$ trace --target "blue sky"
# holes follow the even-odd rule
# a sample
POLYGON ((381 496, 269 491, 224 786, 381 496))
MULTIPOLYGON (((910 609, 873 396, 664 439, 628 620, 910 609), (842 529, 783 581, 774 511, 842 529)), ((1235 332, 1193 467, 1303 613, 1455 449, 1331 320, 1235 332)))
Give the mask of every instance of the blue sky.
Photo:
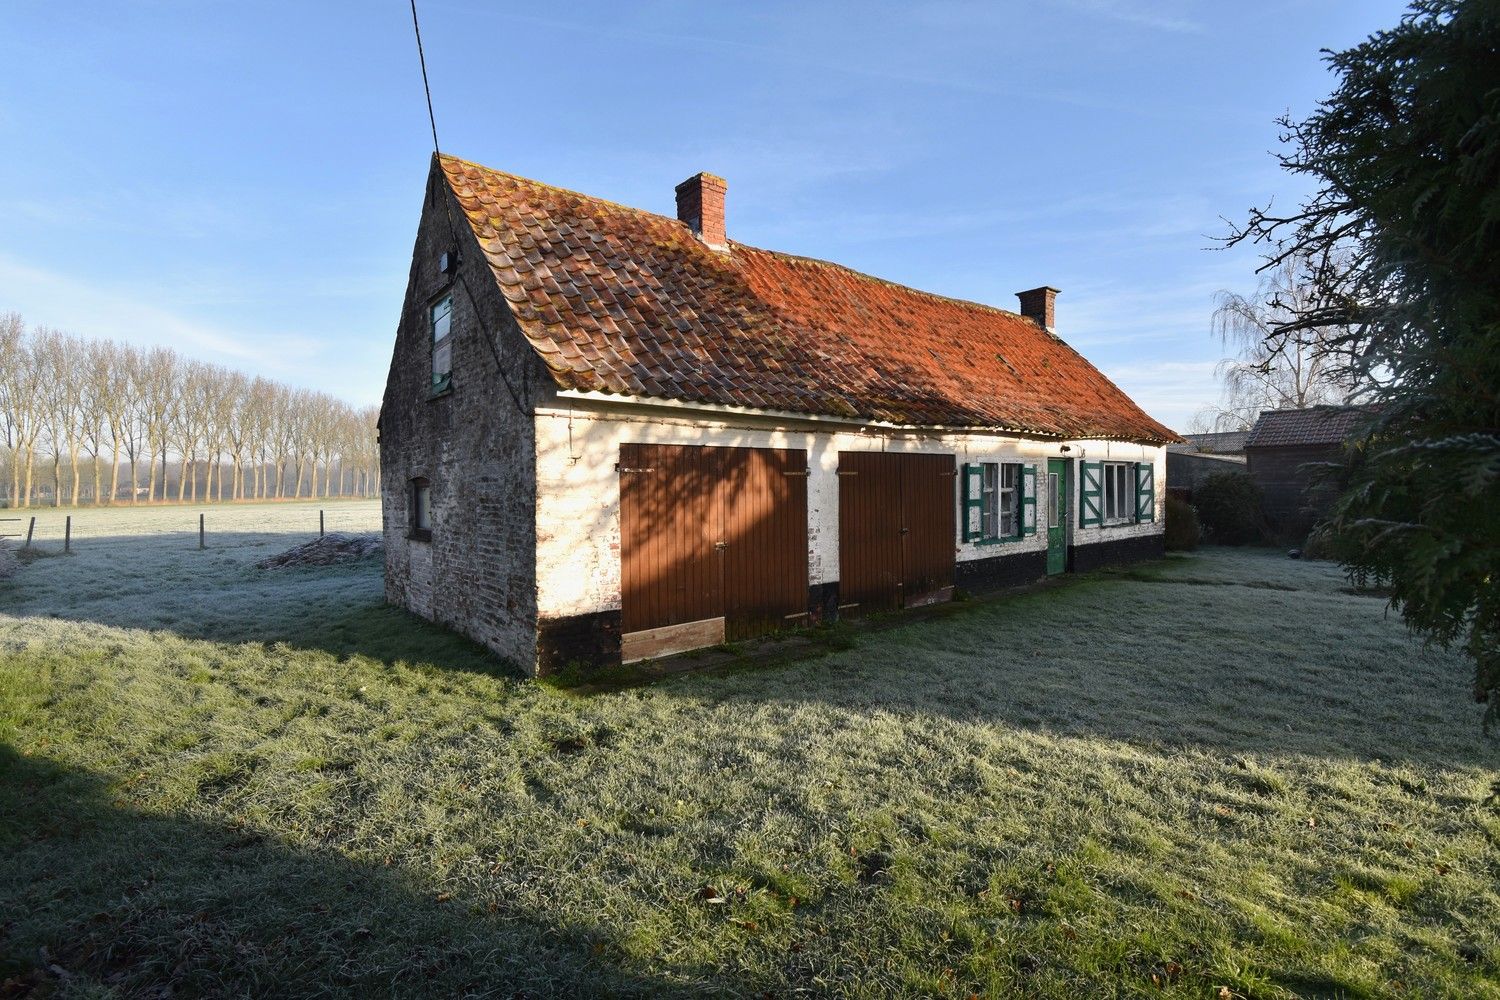
MULTIPOLYGON (((1215 290, 1253 288, 1254 255, 1204 249, 1253 203, 1300 193, 1272 162, 1278 113, 1305 114, 1333 85, 1318 49, 1347 46, 1400 17, 1401 4, 1379 0, 936 2, 902 4, 789 2, 512 4, 423 0, 419 4, 443 149, 502 169, 670 215, 675 183, 701 169, 727 177, 729 235, 746 243, 833 260, 901 283, 1015 309, 1014 291, 1046 283, 1059 287, 1058 332, 1161 419, 1179 428, 1216 395, 1210 317, 1215 290)), ((9 0, 0 20, 0 309, 82 334, 173 345, 185 353, 335 393, 358 404, 379 401, 405 281, 431 143, 406 2, 59 4, 9 0)))

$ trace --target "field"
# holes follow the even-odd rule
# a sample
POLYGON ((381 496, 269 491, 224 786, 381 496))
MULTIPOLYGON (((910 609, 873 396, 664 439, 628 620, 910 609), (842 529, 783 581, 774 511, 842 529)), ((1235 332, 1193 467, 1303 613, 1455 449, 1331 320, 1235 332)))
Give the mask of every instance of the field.
MULTIPOLYGON (((1378 599, 1351 591, 1336 569, 1261 551, 1211 551, 966 606, 954 614, 880 631, 834 630, 818 656, 586 696, 520 680, 475 646, 380 605, 379 563, 266 573, 252 563, 315 534, 317 506, 207 508, 209 549, 197 551, 196 508, 85 512, 72 555, 44 554, 0 586, 0 982, 44 995, 823 995, 846 996, 1500 997, 1500 820, 1496 747, 1481 736, 1462 663, 1412 642, 1378 599)), ((330 527, 373 526, 379 512, 370 504, 329 504, 330 527)))

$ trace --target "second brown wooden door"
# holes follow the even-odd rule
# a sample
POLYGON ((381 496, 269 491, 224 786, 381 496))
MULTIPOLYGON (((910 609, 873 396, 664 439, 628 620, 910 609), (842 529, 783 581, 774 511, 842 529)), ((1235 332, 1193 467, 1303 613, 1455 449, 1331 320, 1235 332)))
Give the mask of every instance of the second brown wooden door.
POLYGON ((956 467, 954 456, 871 452, 839 452, 840 604, 855 615, 932 603, 952 597, 955 560, 955 498, 956 467))

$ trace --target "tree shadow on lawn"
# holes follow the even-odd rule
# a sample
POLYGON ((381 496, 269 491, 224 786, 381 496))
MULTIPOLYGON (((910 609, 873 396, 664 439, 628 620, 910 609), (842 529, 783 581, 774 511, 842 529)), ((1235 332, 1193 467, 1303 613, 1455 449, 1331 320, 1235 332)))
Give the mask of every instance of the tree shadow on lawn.
POLYGON ((591 920, 566 920, 561 913, 534 913, 509 903, 443 895, 401 869, 357 862, 334 852, 290 847, 247 828, 218 827, 197 819, 141 813, 124 804, 105 778, 20 753, 0 742, 0 995, 50 994, 49 986, 80 992, 118 990, 129 995, 325 995, 362 996, 564 995, 687 996, 686 983, 727 988, 710 970, 684 969, 677 983, 628 971, 615 937, 591 920))
POLYGON ((1147 573, 1096 574, 1040 589, 975 602, 931 620, 845 636, 852 646, 809 662, 774 663, 769 669, 728 670, 715 677, 677 676, 661 686, 683 696, 767 702, 816 703, 829 708, 944 717, 957 722, 1008 726, 1079 738, 1101 737, 1142 746, 1438 763, 1493 768, 1500 762, 1500 746, 1481 732, 1479 707, 1472 702, 1467 662, 1458 655, 1423 647, 1376 600, 1327 585, 1269 587, 1259 580, 1213 587, 1196 578, 1180 582, 1147 573))
POLYGON ((24 618, 57 619, 160 632, 217 642, 276 644, 346 656, 359 655, 382 662, 435 663, 447 669, 515 677, 524 672, 475 642, 384 602, 382 559, 378 556, 350 563, 280 569, 258 569, 254 563, 308 539, 274 534, 223 532, 210 537, 208 548, 199 551, 195 533, 98 537, 79 542, 73 553, 65 556, 56 543, 35 552, 21 572, 0 584, 0 612, 24 618))

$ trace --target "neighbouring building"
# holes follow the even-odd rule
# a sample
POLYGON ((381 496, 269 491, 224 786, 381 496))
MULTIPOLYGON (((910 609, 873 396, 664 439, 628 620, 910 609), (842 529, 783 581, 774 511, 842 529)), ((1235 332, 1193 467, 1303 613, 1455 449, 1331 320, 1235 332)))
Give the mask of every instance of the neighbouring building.
POLYGON ((1170 452, 1187 452, 1225 457, 1244 457, 1245 443, 1250 432, 1246 430, 1237 431, 1188 434, 1182 435, 1182 443, 1168 446, 1170 452))
POLYGON ((387 600, 465 633, 535 673, 642 659, 835 617, 908 607, 1163 553, 1160 483, 1173 432, 1151 418, 1054 332, 1055 288, 1022 291, 1017 313, 923 292, 818 260, 754 248, 730 239, 725 224, 725 180, 701 173, 677 186, 677 217, 653 214, 442 156, 433 159, 380 420, 387 600))
POLYGON ((1329 509, 1337 494, 1327 477, 1330 466, 1342 463, 1346 442, 1361 424, 1370 419, 1371 410, 1361 407, 1320 407, 1305 409, 1286 409, 1261 412, 1245 443, 1248 473, 1261 492, 1262 509, 1275 533, 1289 540, 1301 539, 1329 509))
POLYGON ((1194 489, 1208 476, 1225 473, 1246 474, 1245 444, 1249 431, 1233 431, 1182 435, 1182 442, 1167 445, 1166 482, 1167 488, 1185 499, 1191 500, 1194 489))

